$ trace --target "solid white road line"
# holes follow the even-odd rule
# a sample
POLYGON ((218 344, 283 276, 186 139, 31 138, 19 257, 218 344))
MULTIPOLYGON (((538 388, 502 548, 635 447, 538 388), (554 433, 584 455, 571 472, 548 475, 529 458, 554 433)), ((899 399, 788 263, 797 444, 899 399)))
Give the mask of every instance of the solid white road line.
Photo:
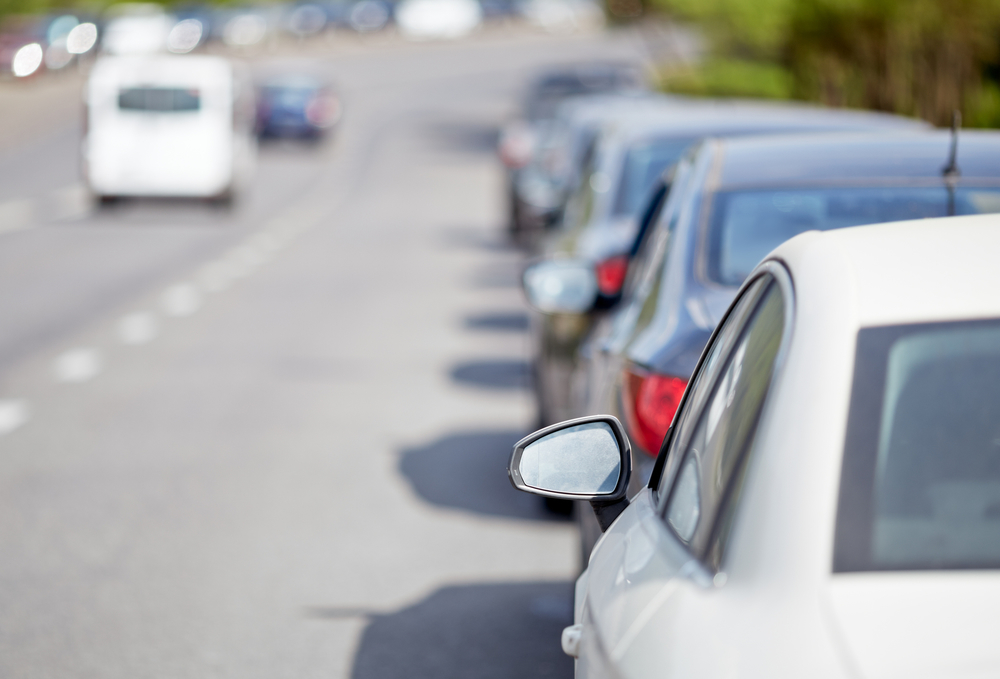
POLYGON ((30 414, 30 410, 26 402, 21 399, 5 399, 0 401, 0 436, 8 434, 12 432, 24 424, 29 418, 30 414))
POLYGON ((103 361, 99 352, 92 348, 76 348, 65 352, 56 358, 53 364, 53 373, 59 382, 78 383, 87 381, 98 375, 103 367, 103 361))

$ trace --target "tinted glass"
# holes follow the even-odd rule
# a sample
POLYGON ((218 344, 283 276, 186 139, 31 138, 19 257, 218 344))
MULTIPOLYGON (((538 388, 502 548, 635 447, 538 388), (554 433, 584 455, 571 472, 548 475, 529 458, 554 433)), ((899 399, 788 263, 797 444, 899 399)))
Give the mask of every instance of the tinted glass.
POLYGON ((696 140, 688 139, 668 139, 647 141, 631 148, 626 156, 615 202, 614 214, 620 216, 637 214, 643 206, 655 182, 669 166, 677 162, 686 150, 696 140))
MULTIPOLYGON (((708 242, 708 271, 712 280, 729 285, 739 285, 762 258, 780 244, 800 233, 811 230, 827 230, 875 223, 945 216, 949 214, 950 197, 946 188, 938 187, 819 188, 784 190, 764 190, 721 192, 714 199, 708 242)), ((1000 188, 959 188, 954 195, 954 214, 975 214, 1000 211, 1000 188)))
POLYGON ((196 89, 145 87, 120 89, 118 99, 118 105, 121 110, 157 112, 176 112, 197 111, 200 107, 200 92, 196 89))
POLYGON ((669 488, 672 470, 679 464, 683 451, 687 449, 692 433, 700 418, 701 412, 711 394, 719 373, 723 364, 722 357, 727 355, 743 331, 748 317, 773 279, 769 276, 762 276, 747 288, 724 321, 697 372, 689 385, 683 406, 674 421, 675 432, 672 438, 665 470, 659 481, 658 491, 663 497, 669 488))
POLYGON ((742 466, 756 430, 758 420, 771 379, 784 328, 784 304, 779 285, 771 281, 745 330, 726 359, 725 367, 713 386, 712 394, 701 410, 697 426, 686 447, 677 480, 666 505, 665 519, 678 537, 689 546, 694 554, 704 557, 709 550, 718 517, 724 514, 725 507, 735 502, 730 486, 742 466))
POLYGON ((864 329, 859 333, 855 377, 844 458, 835 547, 835 571, 983 568, 1000 568, 1000 322, 938 324, 864 329))

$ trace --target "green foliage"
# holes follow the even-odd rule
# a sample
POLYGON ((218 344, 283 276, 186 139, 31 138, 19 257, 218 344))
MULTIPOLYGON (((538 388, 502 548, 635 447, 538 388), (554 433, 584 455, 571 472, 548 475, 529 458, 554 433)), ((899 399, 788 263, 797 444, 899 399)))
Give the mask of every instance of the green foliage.
POLYGON ((774 99, 789 99, 793 91, 793 81, 790 73, 779 64, 735 59, 714 58, 704 63, 696 68, 663 72, 661 76, 662 89, 673 92, 701 96, 736 97, 754 97, 774 99))
POLYGON ((650 0, 653 6, 677 17, 698 23, 706 30, 716 49, 723 53, 758 57, 775 56, 780 52, 790 19, 792 7, 796 0, 650 0))
POLYGON ((710 38, 715 57, 680 87, 709 93, 730 88, 731 75, 740 70, 723 65, 734 58, 758 64, 744 73, 748 81, 772 85, 743 87, 768 92, 782 91, 783 78, 766 77, 762 62, 783 67, 790 76, 789 96, 836 105, 865 107, 914 115, 942 124, 949 122, 952 110, 965 107, 967 120, 977 124, 996 124, 1000 119, 1000 90, 990 70, 1000 60, 1000 0, 651 0, 670 15, 698 23, 710 38))

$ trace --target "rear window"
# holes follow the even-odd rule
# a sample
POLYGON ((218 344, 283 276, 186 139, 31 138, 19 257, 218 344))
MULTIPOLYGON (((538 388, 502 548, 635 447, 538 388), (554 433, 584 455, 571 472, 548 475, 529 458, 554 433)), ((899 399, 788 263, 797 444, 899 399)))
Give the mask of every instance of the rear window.
MULTIPOLYGON (((949 213, 950 194, 943 186, 910 187, 823 188, 780 190, 754 190, 719 192, 714 200, 708 238, 708 270, 711 280, 736 287, 768 253, 783 242, 800 233, 811 230, 826 230, 884 222, 945 216, 949 213)), ((954 213, 960 215, 1000 212, 1000 188, 958 188, 954 196, 954 213)))
POLYGON ((140 87, 120 89, 118 97, 118 105, 120 110, 155 112, 183 112, 196 111, 200 109, 200 93, 198 89, 184 88, 140 87))
POLYGON ((892 570, 991 569, 1000 568, 1000 321, 988 321, 870 328, 860 331, 841 482, 835 542, 834 570, 838 572, 892 570))
POLYGON ((678 161, 686 150, 697 140, 694 139, 666 139, 646 141, 633 147, 627 153, 615 202, 614 215, 619 216, 634 216, 639 212, 657 179, 669 167, 678 161))

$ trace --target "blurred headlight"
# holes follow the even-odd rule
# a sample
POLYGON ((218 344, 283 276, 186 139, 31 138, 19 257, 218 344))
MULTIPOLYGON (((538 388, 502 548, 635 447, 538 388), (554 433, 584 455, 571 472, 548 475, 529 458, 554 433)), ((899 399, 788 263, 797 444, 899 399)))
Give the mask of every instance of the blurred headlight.
POLYGON ((11 67, 13 74, 17 77, 26 77, 36 72, 42 63, 44 55, 43 49, 39 43, 31 43, 22 47, 15 53, 11 67))
POLYGON ((200 43, 203 33, 203 27, 202 22, 197 19, 189 18, 179 22, 173 27, 168 35, 167 42, 167 48, 170 52, 178 54, 186 53, 192 51, 200 43))
POLYGON ((98 33, 96 25, 88 22, 76 25, 66 36, 66 49, 71 54, 84 54, 93 48, 97 41, 98 33))

